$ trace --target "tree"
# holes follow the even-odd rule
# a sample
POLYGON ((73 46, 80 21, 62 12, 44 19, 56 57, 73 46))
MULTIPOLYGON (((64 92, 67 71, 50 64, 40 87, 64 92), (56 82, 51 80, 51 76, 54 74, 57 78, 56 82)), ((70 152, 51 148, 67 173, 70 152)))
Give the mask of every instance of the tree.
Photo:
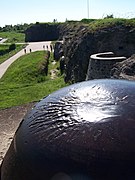
POLYGON ((107 15, 105 18, 104 16, 104 19, 113 18, 114 18, 113 14, 109 14, 111 15, 107 15))
POLYGON ((16 49, 16 45, 15 44, 11 44, 9 47, 9 51, 15 50, 16 49))

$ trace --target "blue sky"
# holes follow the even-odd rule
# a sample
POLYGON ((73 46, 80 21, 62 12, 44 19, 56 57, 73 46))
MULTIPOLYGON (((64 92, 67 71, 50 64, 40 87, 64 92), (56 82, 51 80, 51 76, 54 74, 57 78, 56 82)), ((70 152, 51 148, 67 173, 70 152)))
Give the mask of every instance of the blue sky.
POLYGON ((113 14, 115 18, 116 17, 125 17, 123 18, 135 17, 135 0, 1 0, 0 7, 0 26, 19 24, 27 23, 44 22, 52 22, 54 18, 58 20, 58 22, 62 22, 66 20, 66 19, 71 20, 80 20, 88 17, 88 10, 87 6, 89 1, 89 18, 102 18, 106 16, 106 15, 113 14))

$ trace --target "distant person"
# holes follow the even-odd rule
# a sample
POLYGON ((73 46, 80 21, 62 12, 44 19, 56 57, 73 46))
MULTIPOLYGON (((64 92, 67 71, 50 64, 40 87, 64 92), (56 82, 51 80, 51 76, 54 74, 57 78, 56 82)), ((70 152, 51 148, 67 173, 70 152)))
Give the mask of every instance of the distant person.
POLYGON ((63 55, 60 60, 60 69, 61 75, 64 73, 65 69, 66 65, 65 67, 65 57, 63 55))
POLYGON ((31 48, 30 50, 30 54, 32 52, 31 48))
POLYGON ((53 46, 51 44, 50 47, 51 53, 53 50, 53 46))
POLYGON ((48 49, 48 45, 46 45, 47 51, 48 49))
POLYGON ((26 49, 24 49, 24 53, 26 54, 26 49))
POLYGON ((45 45, 43 45, 43 49, 45 50, 45 45))

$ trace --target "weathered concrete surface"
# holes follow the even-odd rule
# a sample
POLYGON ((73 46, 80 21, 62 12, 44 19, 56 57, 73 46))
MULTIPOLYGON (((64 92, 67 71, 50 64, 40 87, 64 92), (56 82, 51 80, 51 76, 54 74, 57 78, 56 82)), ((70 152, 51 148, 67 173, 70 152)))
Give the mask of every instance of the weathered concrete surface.
POLYGON ((111 70, 112 70, 114 65, 119 62, 126 60, 126 57, 118 56, 114 56, 116 55, 112 52, 107 52, 103 53, 99 53, 91 55, 90 57, 88 69, 86 80, 106 78, 111 78, 111 70))
POLYGON ((14 107, 2 110, 0 110, 0 165, 6 152, 7 151, 10 144, 13 138, 15 132, 26 113, 30 110, 35 103, 30 103, 28 104, 14 107))
POLYGON ((84 28, 80 30, 73 36, 65 41, 63 46, 64 50, 64 54, 66 66, 65 73, 65 81, 74 83, 75 82, 80 82, 85 80, 86 79, 90 56, 97 53, 113 51, 117 56, 124 56, 128 58, 133 54, 135 54, 135 31, 134 27, 130 26, 126 26, 116 25, 118 26, 114 26, 98 30, 94 32, 91 32, 90 29, 84 28))

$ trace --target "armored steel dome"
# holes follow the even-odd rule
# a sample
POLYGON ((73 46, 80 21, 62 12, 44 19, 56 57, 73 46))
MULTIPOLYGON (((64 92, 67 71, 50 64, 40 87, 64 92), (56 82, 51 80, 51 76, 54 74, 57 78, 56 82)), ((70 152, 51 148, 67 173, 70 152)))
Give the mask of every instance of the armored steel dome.
POLYGON ((115 80, 108 79, 104 80, 95 80, 87 81, 68 86, 49 95, 39 102, 35 106, 22 121, 18 129, 15 134, 13 141, 3 161, 1 169, 1 180, 82 180, 112 180, 135 179, 135 82, 123 80, 115 80))

